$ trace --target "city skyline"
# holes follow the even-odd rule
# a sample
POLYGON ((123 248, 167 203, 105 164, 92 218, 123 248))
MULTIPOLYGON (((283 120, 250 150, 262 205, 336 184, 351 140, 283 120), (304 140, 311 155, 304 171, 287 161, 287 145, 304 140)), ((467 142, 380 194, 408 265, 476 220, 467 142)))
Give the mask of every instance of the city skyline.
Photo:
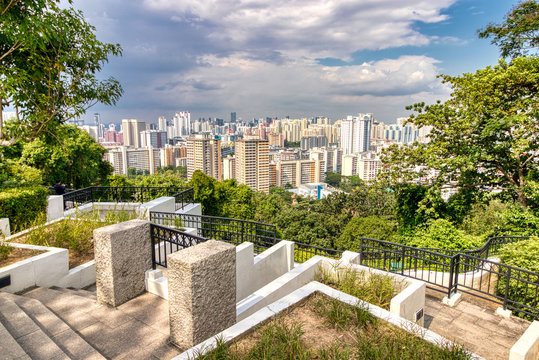
POLYGON ((206 1, 186 1, 180 2, 147 0, 128 3, 124 0, 93 2, 84 0, 74 4, 96 28, 98 37, 104 41, 120 43, 124 49, 124 57, 112 59, 101 76, 115 76, 124 86, 125 94, 116 107, 95 106, 81 118, 90 123, 94 112, 100 112, 104 122, 119 123, 122 118, 136 118, 155 124, 159 116, 170 116, 178 111, 190 111, 193 119, 215 117, 227 119, 232 111, 245 120, 255 117, 296 117, 329 116, 333 121, 360 113, 373 113, 376 119, 388 123, 408 114, 404 107, 418 101, 433 102, 437 99, 445 100, 450 92, 435 76, 441 73, 456 75, 497 63, 498 50, 487 41, 478 39, 476 31, 491 22, 499 22, 516 1, 448 0, 431 2, 386 0, 373 3, 359 1, 344 3, 310 2, 308 6, 298 2, 275 2, 219 3, 213 7, 206 1))

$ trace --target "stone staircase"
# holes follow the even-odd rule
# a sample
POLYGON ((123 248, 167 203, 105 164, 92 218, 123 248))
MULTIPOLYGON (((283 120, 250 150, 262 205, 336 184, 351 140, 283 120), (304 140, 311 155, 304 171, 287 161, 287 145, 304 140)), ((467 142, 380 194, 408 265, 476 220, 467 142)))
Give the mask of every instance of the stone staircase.
POLYGON ((116 308, 111 308, 97 303, 94 291, 57 288, 42 288, 38 287, 19 295, 0 292, 0 355, 0 359, 159 359, 169 359, 180 353, 179 349, 168 343, 169 332, 168 317, 168 303, 155 295, 146 293, 116 308))

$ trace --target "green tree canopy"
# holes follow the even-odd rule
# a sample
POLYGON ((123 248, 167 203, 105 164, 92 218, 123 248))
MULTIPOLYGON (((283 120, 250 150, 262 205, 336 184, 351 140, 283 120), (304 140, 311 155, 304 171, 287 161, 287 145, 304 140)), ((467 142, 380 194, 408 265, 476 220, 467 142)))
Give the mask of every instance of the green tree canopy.
POLYGON ((115 104, 123 92, 120 84, 113 78, 98 80, 96 76, 110 56, 121 55, 121 47, 117 44, 109 44, 101 42, 95 37, 95 28, 86 22, 82 13, 70 7, 63 9, 57 6, 57 0, 0 0, 0 108, 8 103, 17 109, 17 113, 21 115, 17 120, 8 122, 3 130, 0 122, 0 139, 4 145, 9 145, 17 138, 25 138, 32 139, 43 133, 54 134, 58 125, 82 114, 90 107, 98 102, 110 105, 115 104))
POLYGON ((64 125, 58 128, 57 138, 61 139, 61 144, 54 141, 49 142, 39 139, 26 143, 23 148, 20 160, 21 164, 40 170, 45 184, 53 185, 57 179, 75 188, 87 187, 92 184, 99 184, 106 181, 107 177, 113 172, 112 165, 102 159, 106 150, 99 144, 86 132, 72 125, 64 125))
POLYGON ((521 3, 514 7, 511 12, 507 14, 502 24, 490 24, 484 29, 479 32, 479 38, 492 38, 491 42, 500 48, 502 57, 513 57, 525 56, 535 52, 539 45, 539 3, 535 0, 529 0, 521 3))
POLYGON ((417 179, 424 179, 429 172, 435 171, 432 182, 441 186, 454 186, 477 189, 499 189, 513 194, 525 208, 529 204, 526 195, 527 177, 530 172, 537 171, 539 164, 539 92, 539 59, 531 57, 515 58, 510 64, 501 59, 497 66, 482 69, 473 74, 467 73, 457 77, 442 75, 443 82, 451 85, 453 91, 449 100, 444 103, 438 101, 435 105, 416 104, 410 107, 417 113, 407 120, 421 127, 431 127, 430 143, 401 147, 393 146, 386 152, 384 159, 386 176, 397 182, 405 182, 417 179))

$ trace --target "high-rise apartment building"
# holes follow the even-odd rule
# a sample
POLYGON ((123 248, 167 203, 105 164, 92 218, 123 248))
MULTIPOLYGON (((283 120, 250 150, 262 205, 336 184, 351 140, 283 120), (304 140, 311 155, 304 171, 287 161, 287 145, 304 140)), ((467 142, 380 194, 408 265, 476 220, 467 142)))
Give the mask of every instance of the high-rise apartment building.
POLYGON ((167 143, 167 132, 159 130, 146 130, 141 133, 141 146, 145 147, 146 146, 151 146, 154 148, 164 148, 167 143))
POLYGON ((372 114, 360 114, 357 116, 348 116, 346 120, 341 120, 341 147, 343 150, 345 155, 350 154, 368 151, 370 146, 371 125, 372 125, 373 118, 372 114))
POLYGON ((254 190, 261 191, 269 193, 270 180, 269 163, 269 145, 267 140, 255 139, 243 139, 235 142, 236 172, 237 183, 249 185, 254 190))
POLYGON ((133 119, 122 119, 122 126, 124 145, 127 146, 131 146, 137 148, 141 147, 140 133, 146 130, 146 125, 145 121, 141 120, 133 119))
POLYGON ((127 175, 128 169, 133 168, 140 171, 146 171, 152 174, 156 171, 160 164, 160 154, 159 149, 154 149, 150 147, 134 149, 130 149, 124 146, 123 146, 118 149, 112 150, 106 153, 105 157, 112 165, 114 169, 114 174, 127 175))
POLYGON ((176 112, 173 119, 174 133, 174 137, 187 136, 191 134, 191 120, 189 111, 182 111, 180 112, 176 112))
POLYGON ((229 156, 223 159, 223 180, 234 179, 236 174, 236 164, 235 160, 236 160, 234 156, 229 156))
POLYGON ((284 186, 288 185, 294 187, 294 188, 302 184, 313 183, 317 183, 323 181, 325 177, 324 169, 325 165, 323 160, 297 160, 276 162, 272 167, 275 166, 275 179, 271 182, 275 186, 284 186))
POLYGON ((231 112, 230 118, 230 122, 233 123, 235 123, 237 118, 236 116, 236 112, 231 112))
POLYGON ((209 135, 193 135, 187 139, 187 175, 190 180, 195 171, 199 170, 208 175, 220 181, 222 178, 222 166, 221 157, 220 140, 216 139, 209 135))
POLYGON ((158 129, 162 131, 167 131, 167 127, 168 125, 166 117, 159 117, 158 120, 158 129))

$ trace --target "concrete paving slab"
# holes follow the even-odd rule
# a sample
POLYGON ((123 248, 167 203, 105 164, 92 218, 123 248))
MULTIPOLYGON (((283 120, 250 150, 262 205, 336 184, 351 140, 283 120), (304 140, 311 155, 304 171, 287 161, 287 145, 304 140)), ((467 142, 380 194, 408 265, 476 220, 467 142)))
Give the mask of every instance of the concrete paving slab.
POLYGON ((39 330, 21 337, 16 340, 19 344, 32 359, 70 359, 62 350, 59 346, 55 344, 53 340, 46 335, 43 331, 39 330))
POLYGON ((20 345, 16 341, 0 321, 0 359, 4 360, 13 359, 20 359, 26 357, 27 355, 20 345))

